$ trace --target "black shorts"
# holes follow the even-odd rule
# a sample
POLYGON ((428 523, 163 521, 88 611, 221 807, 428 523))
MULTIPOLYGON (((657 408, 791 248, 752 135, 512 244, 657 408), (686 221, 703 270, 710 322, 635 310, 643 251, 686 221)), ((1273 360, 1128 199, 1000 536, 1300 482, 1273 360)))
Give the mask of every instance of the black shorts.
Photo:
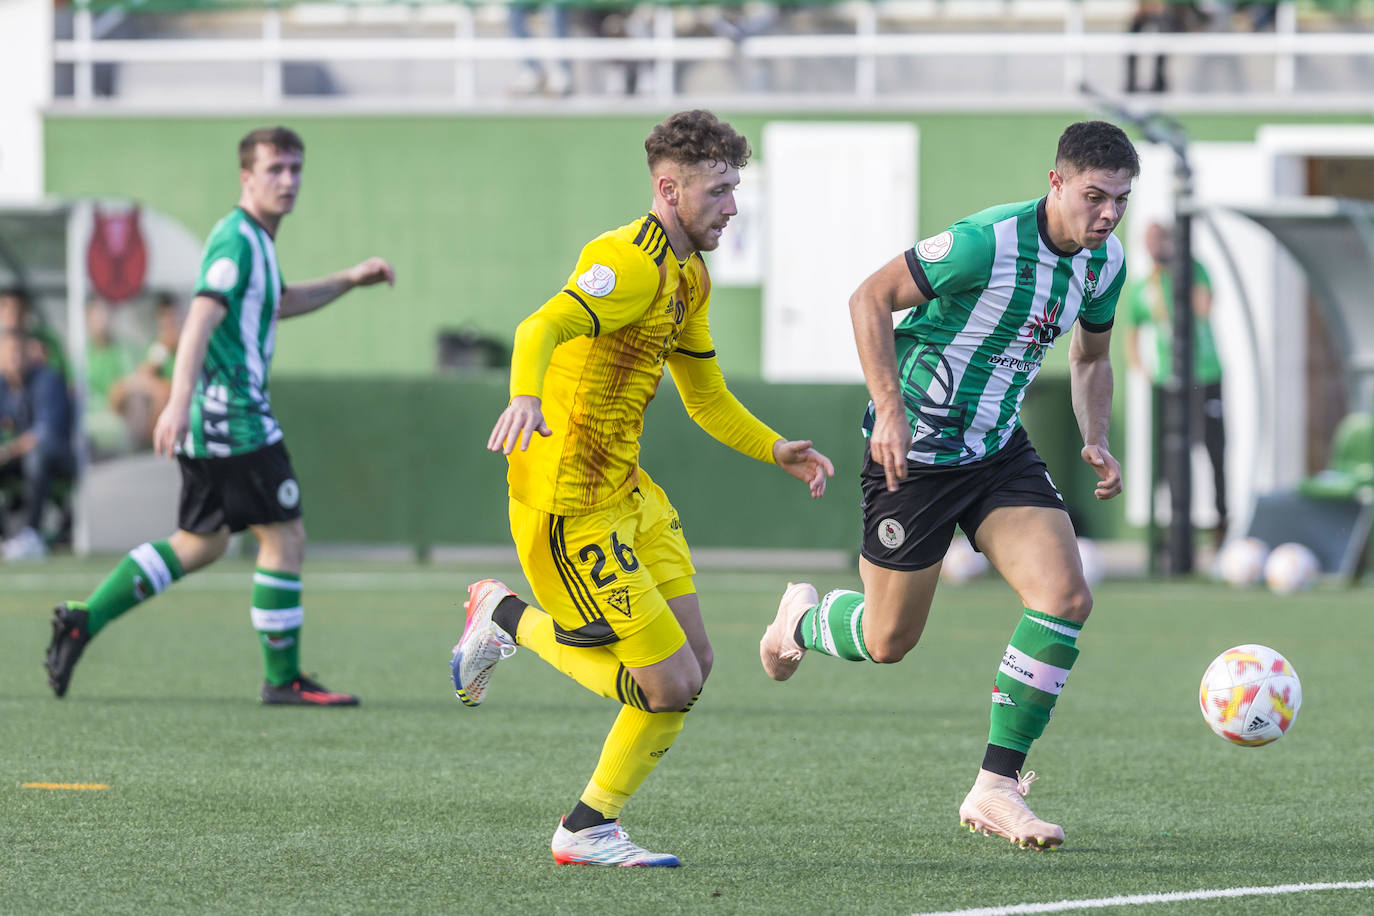
POLYGON ((228 524, 230 532, 240 532, 249 526, 294 520, 302 517, 301 493, 284 442, 278 442, 258 450, 240 455, 215 458, 190 458, 178 455, 182 478, 178 522, 180 529, 197 534, 209 534, 228 524))
POLYGON ((871 563, 884 568, 913 571, 927 568, 942 560, 952 540, 956 523, 976 546, 976 529, 993 509, 1005 506, 1036 506, 1067 509, 1043 462, 1023 429, 1018 429, 1004 448, 988 459, 965 465, 933 466, 908 462, 907 477, 900 481, 897 492, 888 492, 883 467, 875 462, 866 448, 861 480, 864 535, 860 554, 871 563))

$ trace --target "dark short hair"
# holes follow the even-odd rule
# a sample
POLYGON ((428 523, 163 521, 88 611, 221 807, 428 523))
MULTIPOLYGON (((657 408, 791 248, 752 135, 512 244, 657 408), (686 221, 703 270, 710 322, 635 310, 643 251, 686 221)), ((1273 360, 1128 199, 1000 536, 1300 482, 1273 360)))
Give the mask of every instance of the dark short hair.
POLYGON ((704 160, 713 164, 726 163, 735 168, 743 168, 752 154, 748 141, 729 124, 718 119, 712 112, 700 108, 673 114, 655 127, 645 141, 648 165, 652 172, 663 160, 690 165, 704 160))
POLYGON ((0 297, 11 297, 19 301, 26 310, 30 309, 32 304, 31 297, 26 288, 19 286, 0 287, 0 297))
POLYGON ((1098 120, 1073 123, 1065 129, 1059 140, 1055 163, 1056 170, 1062 172, 1097 169, 1107 171, 1128 170, 1133 177, 1140 174, 1140 161, 1134 146, 1121 128, 1108 122, 1098 120))
POLYGON ((239 143, 238 150, 240 167, 245 170, 251 170, 255 161, 257 145, 269 145, 281 152, 304 153, 304 144, 299 135, 287 127, 281 126, 257 128, 244 136, 239 143))

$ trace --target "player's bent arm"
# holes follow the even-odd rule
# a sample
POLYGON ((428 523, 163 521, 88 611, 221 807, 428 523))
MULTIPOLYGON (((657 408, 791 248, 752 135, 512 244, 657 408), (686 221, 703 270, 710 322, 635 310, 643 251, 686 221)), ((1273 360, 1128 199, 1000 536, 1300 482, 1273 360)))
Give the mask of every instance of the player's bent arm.
POLYGON ((784 438, 749 412, 729 390, 715 358, 694 356, 678 351, 669 356, 668 367, 689 415, 703 430, 722 443, 748 456, 767 463, 776 463, 774 444, 784 438))
POLYGON ((911 432, 900 390, 891 317, 893 313, 921 305, 929 300, 917 286, 907 262, 906 255, 897 256, 862 282, 850 299, 849 306, 858 354, 867 386, 875 407, 875 423, 869 444, 873 459, 884 466, 888 490, 896 490, 898 479, 905 477, 907 452, 910 446, 911 432))
POLYGON ((688 412, 694 421, 720 442, 750 457, 776 465, 793 477, 807 484, 813 498, 824 495, 827 479, 835 473, 831 461, 813 448, 810 440, 787 440, 751 414, 727 388, 714 356, 701 356, 679 351, 669 356, 668 366, 688 412))
POLYGON ((282 293, 278 318, 289 318, 308 313, 324 306, 356 287, 372 285, 383 281, 394 286, 394 269, 381 257, 373 257, 352 267, 321 278, 288 285, 282 293))
POLYGON ((155 452, 171 457, 177 444, 184 436, 187 430, 190 401, 203 366, 211 334, 224 318, 227 309, 217 300, 205 295, 198 295, 193 298, 179 337, 168 401, 157 421, 154 430, 153 443, 155 452))
POLYGON ((493 426, 487 445, 488 450, 509 455, 518 448, 526 451, 535 432, 544 437, 552 434, 542 415, 542 392, 543 380, 554 351, 559 344, 575 337, 596 332, 595 316, 564 291, 554 296, 518 326, 515 335, 511 362, 510 401, 493 426))
POLYGON ((561 291, 518 325, 515 333, 511 361, 510 394, 512 398, 523 395, 541 397, 544 377, 556 346, 575 337, 595 333, 596 329, 592 315, 570 296, 561 291))

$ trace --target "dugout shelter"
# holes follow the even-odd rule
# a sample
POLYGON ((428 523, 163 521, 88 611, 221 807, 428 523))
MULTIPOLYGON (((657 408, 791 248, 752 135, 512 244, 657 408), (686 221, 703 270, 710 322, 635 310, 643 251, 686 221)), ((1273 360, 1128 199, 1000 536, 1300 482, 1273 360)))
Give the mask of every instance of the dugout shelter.
POLYGON ((109 308, 114 333, 138 359, 153 339, 152 298, 158 293, 168 294, 185 307, 200 255, 200 240, 173 218, 124 199, 70 198, 0 206, 0 288, 19 287, 29 295, 35 323, 63 345, 62 361, 74 402, 74 443, 79 465, 75 486, 68 496, 73 515, 72 546, 77 553, 125 549, 131 543, 164 535, 175 518, 178 476, 175 464, 135 449, 92 462, 84 420, 93 401, 88 394, 86 312, 88 300, 101 297, 109 308))

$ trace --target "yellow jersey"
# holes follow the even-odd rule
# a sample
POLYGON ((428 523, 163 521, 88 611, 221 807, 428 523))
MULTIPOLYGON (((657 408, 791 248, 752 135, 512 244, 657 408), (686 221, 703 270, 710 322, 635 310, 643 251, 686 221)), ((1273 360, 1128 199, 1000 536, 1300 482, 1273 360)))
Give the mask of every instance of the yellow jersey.
POLYGON ((542 411, 552 436, 533 436, 527 451, 515 450, 509 457, 508 480, 512 499, 553 515, 584 515, 623 497, 637 485, 639 445, 645 411, 668 365, 690 414, 713 436, 752 457, 771 462, 773 443, 781 437, 747 412, 724 386, 708 324, 710 278, 699 253, 679 262, 657 215, 652 212, 586 244, 565 286, 516 329, 510 394, 542 397, 542 411))

